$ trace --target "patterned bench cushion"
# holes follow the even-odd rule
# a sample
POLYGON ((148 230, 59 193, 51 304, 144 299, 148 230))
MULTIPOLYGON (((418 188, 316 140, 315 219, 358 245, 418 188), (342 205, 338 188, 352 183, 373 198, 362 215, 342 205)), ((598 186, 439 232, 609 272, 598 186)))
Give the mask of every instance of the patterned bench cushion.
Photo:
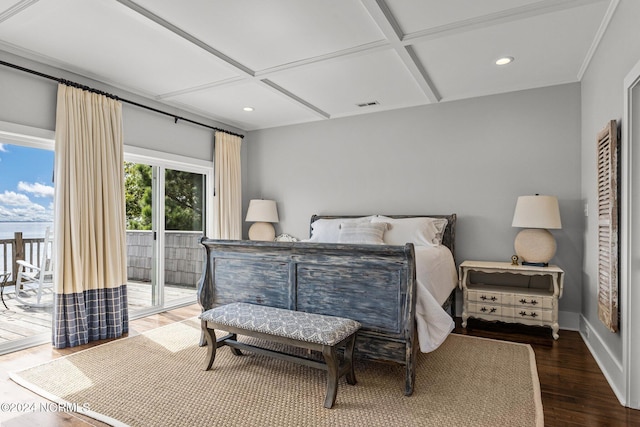
POLYGON ((198 317, 202 320, 210 321, 219 325, 231 326, 249 331, 259 332, 281 337, 289 338, 301 341, 333 346, 357 331, 361 327, 360 323, 354 320, 343 318, 282 309, 245 303, 232 303, 206 311, 198 317))

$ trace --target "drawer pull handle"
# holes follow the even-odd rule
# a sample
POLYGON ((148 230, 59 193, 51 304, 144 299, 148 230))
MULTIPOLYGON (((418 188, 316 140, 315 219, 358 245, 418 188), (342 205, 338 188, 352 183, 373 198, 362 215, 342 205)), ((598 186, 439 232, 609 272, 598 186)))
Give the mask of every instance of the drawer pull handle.
POLYGON ((497 311, 498 310, 494 307, 490 309, 490 313, 493 313, 497 311))
POLYGON ((485 312, 487 311, 487 308, 486 307, 482 307, 480 310, 480 311, 485 312))
POLYGON ((497 297, 493 296, 491 297, 491 301, 496 301, 497 299, 497 297))
POLYGON ((482 300, 487 300, 487 296, 483 295, 479 298, 482 300))
POLYGON ((519 300, 520 303, 525 304, 537 305, 538 304, 537 300, 531 300, 529 303, 526 299, 522 298, 524 299, 519 300))
POLYGON ((522 311, 518 313, 523 317, 527 317, 528 316, 534 318, 538 316, 539 315, 535 312, 531 312, 529 315, 526 311, 522 311))

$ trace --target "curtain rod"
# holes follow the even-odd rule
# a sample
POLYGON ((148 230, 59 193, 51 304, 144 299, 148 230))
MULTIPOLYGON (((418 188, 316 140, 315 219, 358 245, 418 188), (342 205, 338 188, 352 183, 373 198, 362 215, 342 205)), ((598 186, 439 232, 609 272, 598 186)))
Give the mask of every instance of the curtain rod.
POLYGON ((217 131, 244 138, 244 135, 239 134, 223 129, 212 126, 186 118, 144 105, 137 102, 128 100, 120 97, 82 84, 59 78, 30 69, 0 60, 0 65, 1 65, 31 74, 57 82, 63 84, 101 95, 129 104, 174 118, 174 123, 176 123, 180 120, 217 131))

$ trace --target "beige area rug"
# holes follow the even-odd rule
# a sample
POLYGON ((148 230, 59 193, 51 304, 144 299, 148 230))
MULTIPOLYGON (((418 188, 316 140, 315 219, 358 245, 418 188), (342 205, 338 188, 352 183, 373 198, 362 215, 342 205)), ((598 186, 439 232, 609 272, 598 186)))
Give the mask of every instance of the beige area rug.
POLYGON ((118 340, 73 354, 11 375, 14 381, 55 402, 65 404, 81 413, 114 425, 149 426, 349 426, 354 425, 377 426, 544 426, 539 383, 533 350, 531 346, 451 334, 440 348, 430 354, 419 354, 415 392, 409 397, 404 396, 404 368, 398 365, 370 362, 356 362, 357 385, 351 386, 342 378, 339 385, 336 403, 332 410, 323 408, 326 379, 323 371, 249 353, 242 357, 234 356, 226 346, 218 350, 213 370, 202 371, 207 348, 197 347, 201 329, 196 318, 152 330, 142 335, 118 340))

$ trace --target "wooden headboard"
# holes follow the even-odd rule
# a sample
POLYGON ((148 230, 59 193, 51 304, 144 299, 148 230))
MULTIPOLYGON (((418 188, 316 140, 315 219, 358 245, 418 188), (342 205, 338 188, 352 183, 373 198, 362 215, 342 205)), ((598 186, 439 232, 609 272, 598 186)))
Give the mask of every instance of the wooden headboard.
MULTIPOLYGON (((455 232, 457 216, 454 212, 453 214, 441 215, 443 214, 431 215, 422 214, 420 215, 382 215, 396 219, 420 217, 441 218, 447 219, 447 225, 443 235, 442 244, 448 248, 449 248, 455 260, 455 232)), ((311 236, 311 225, 316 221, 320 219, 354 218, 362 217, 368 215, 312 215, 310 222, 310 227, 309 236, 311 236)))

